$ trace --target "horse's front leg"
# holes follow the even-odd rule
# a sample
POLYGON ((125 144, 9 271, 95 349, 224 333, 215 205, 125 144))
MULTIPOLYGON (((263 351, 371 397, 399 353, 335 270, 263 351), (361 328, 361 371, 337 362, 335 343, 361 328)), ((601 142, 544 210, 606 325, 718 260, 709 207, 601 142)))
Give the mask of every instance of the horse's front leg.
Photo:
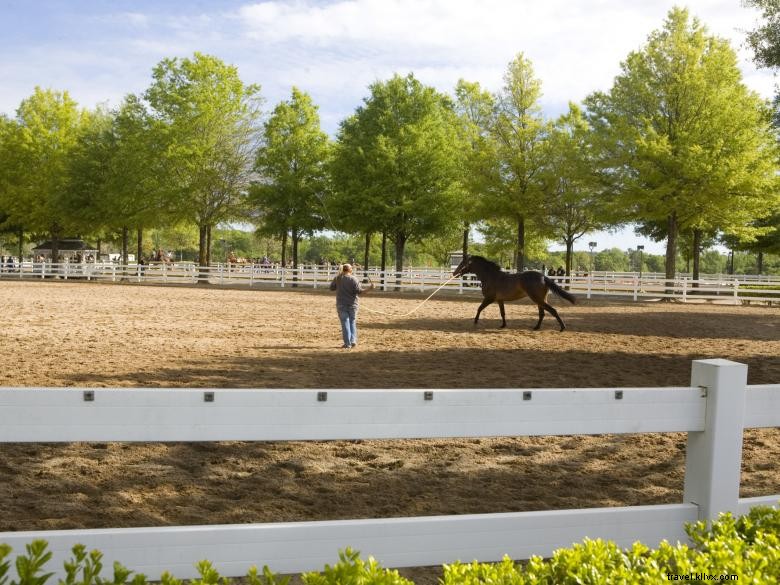
POLYGON ((474 321, 475 326, 478 323, 480 315, 483 309, 489 305, 493 302, 493 298, 485 298, 480 305, 477 312, 474 321))
POLYGON ((498 303, 502 320, 502 324, 499 328, 505 328, 507 324, 506 322, 505 313, 504 302, 502 301, 498 301, 498 303))

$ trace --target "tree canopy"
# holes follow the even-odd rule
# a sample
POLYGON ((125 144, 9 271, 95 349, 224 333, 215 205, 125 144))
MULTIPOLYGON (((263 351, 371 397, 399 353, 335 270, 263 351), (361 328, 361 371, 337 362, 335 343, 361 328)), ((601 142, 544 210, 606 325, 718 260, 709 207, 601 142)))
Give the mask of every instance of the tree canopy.
POLYGON ((675 8, 669 14, 663 28, 652 33, 643 50, 630 53, 609 92, 596 92, 587 98, 588 118, 598 137, 603 163, 608 170, 613 206, 626 210, 625 219, 641 223, 665 223, 667 243, 666 275, 674 277, 678 234, 685 229, 700 230, 717 229, 750 238, 756 233, 748 224, 750 219, 769 213, 777 196, 775 171, 777 159, 776 143, 770 129, 768 110, 760 98, 743 85, 735 53, 725 40, 710 35, 697 19, 690 20, 687 10, 675 8))

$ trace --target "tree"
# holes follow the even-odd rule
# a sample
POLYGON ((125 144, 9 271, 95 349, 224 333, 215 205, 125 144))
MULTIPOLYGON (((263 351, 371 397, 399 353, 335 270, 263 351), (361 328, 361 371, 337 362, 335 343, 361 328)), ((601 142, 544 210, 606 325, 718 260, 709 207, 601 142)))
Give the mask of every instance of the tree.
POLYGON ((135 96, 129 95, 115 112, 107 112, 99 110, 93 115, 88 129, 81 136, 72 154, 70 164, 70 181, 67 198, 67 205, 79 219, 84 231, 104 231, 121 234, 123 264, 128 264, 128 242, 131 229, 135 229, 138 235, 137 256, 142 256, 142 233, 144 226, 158 225, 171 214, 162 195, 164 183, 163 153, 160 148, 162 140, 153 132, 153 125, 141 101, 135 96))
POLYGON ((81 134, 87 125, 89 117, 66 92, 46 90, 36 87, 33 95, 22 101, 14 124, 5 123, 4 140, 4 181, 2 206, 8 222, 17 226, 22 226, 29 231, 48 233, 52 241, 52 261, 57 262, 59 251, 59 241, 74 224, 73 218, 64 202, 69 180, 69 160, 81 134))
POLYGON ((544 193, 541 172, 546 163, 546 141, 551 126, 543 119, 538 101, 541 96, 541 82, 535 78, 531 62, 520 53, 509 65, 504 78, 504 87, 496 97, 494 119, 491 130, 496 143, 499 183, 494 192, 485 199, 486 209, 492 218, 504 217, 511 218, 516 226, 515 266, 518 271, 522 270, 525 262, 526 230, 535 225, 537 229, 541 226, 544 215, 544 193))
POLYGON ((21 260, 22 254, 24 230, 20 222, 20 218, 13 215, 12 210, 15 205, 14 198, 15 192, 12 188, 15 181, 15 172, 19 170, 15 165, 16 154, 12 145, 17 134, 16 121, 0 113, 0 233, 8 233, 13 232, 18 238, 18 256, 21 260))
POLYGON ((756 63, 761 67, 774 68, 780 67, 780 4, 775 0, 742 0, 746 6, 760 9, 765 22, 761 25, 747 34, 747 43, 754 50, 756 63))
POLYGON ((311 234, 325 225, 321 204, 326 188, 326 167, 330 151, 328 136, 321 130, 318 112, 309 95, 293 87, 290 100, 279 103, 265 124, 263 142, 257 153, 255 168, 261 179, 253 186, 253 201, 259 208, 259 216, 267 233, 282 236, 282 259, 284 263, 287 232, 291 233, 293 264, 298 265, 298 243, 301 235, 305 233, 311 234))
POLYGON ((164 59, 153 70, 153 82, 145 94, 165 147, 166 178, 169 182, 169 196, 178 202, 180 219, 194 223, 199 229, 199 260, 201 267, 209 264, 211 229, 219 223, 236 217, 250 187, 255 150, 259 133, 259 86, 243 84, 236 69, 211 56, 195 53, 192 59, 164 59))
POLYGON ((491 94, 480 87, 479 83, 466 81, 460 78, 455 89, 455 110, 459 118, 465 149, 461 183, 464 191, 462 198, 463 229, 462 250, 464 258, 468 253, 470 226, 485 215, 484 204, 485 194, 495 188, 498 183, 498 169, 495 140, 491 134, 491 127, 493 123, 494 100, 491 94))
POLYGON ((586 233, 606 227, 603 218, 600 189, 597 175, 593 171, 595 163, 590 142, 591 132, 580 108, 574 104, 569 104, 569 111, 556 121, 549 136, 548 164, 543 173, 546 198, 547 218, 552 235, 566 246, 565 267, 567 276, 571 273, 574 242, 586 233))
MULTIPOLYGON (((604 163, 610 178, 614 205, 627 211, 627 218, 641 223, 664 223, 667 240, 665 273, 671 279, 676 271, 677 241, 679 233, 688 229, 702 233, 717 230, 738 234, 746 240, 758 233, 749 226, 750 222, 766 213, 767 200, 778 197, 774 171, 777 152, 770 132, 768 110, 758 96, 743 85, 734 52, 725 40, 709 35, 696 18, 691 23, 687 10, 675 8, 670 11, 663 29, 652 33, 644 49, 630 54, 609 93, 596 92, 586 99, 589 120, 600 138, 604 163)), ((694 246, 694 259, 700 247, 694 246)))
POLYGON ((432 88, 424 86, 410 74, 405 77, 395 76, 386 82, 376 82, 370 86, 371 95, 340 127, 332 171, 335 195, 344 203, 343 230, 354 224, 358 230, 385 231, 395 245, 396 270, 401 271, 406 243, 444 230, 458 222, 459 188, 461 151, 457 122, 449 100, 432 88), (354 216, 348 212, 350 204, 355 209, 354 216))

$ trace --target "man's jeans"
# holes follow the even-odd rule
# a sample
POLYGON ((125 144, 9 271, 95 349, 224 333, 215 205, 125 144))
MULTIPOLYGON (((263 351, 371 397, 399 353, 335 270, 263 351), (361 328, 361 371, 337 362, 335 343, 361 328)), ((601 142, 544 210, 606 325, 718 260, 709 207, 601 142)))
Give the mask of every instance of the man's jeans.
POLYGON ((343 341, 345 347, 349 347, 357 344, 357 328, 356 324, 357 312, 357 306, 352 306, 348 307, 342 306, 337 306, 337 311, 341 325, 343 341))

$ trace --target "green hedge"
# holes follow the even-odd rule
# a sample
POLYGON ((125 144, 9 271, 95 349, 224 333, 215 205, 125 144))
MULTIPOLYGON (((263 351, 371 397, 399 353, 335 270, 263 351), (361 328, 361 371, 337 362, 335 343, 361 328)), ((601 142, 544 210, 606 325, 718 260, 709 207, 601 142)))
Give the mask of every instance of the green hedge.
MULTIPOLYGON (((534 557, 524 563, 516 563, 507 557, 500 563, 458 563, 443 566, 442 585, 499 585, 640 584, 678 582, 732 581, 755 584, 777 584, 780 577, 780 510, 767 507, 756 507, 748 515, 735 519, 726 513, 710 526, 702 521, 685 527, 693 546, 662 543, 655 551, 638 542, 625 551, 612 542, 588 539, 570 548, 557 550, 550 559, 534 557)), ((396 571, 383 568, 372 558, 363 561, 357 552, 348 549, 339 554, 339 562, 321 571, 302 574, 302 580, 307 585, 414 585, 396 571)), ((73 547, 73 557, 65 563, 66 578, 59 585, 145 585, 149 582, 144 575, 133 573, 118 563, 114 564, 112 578, 102 578, 102 554, 98 551, 87 552, 83 545, 73 547)), ((20 580, 9 582, 10 546, 0 544, 0 585, 44 585, 51 577, 44 567, 51 557, 46 541, 38 540, 26 546, 26 554, 17 556, 15 564, 20 580)), ((265 566, 262 572, 253 567, 241 583, 245 585, 286 585, 290 578, 277 576, 265 566)), ((199 578, 191 581, 191 585, 229 585, 232 581, 221 576, 207 560, 197 564, 199 578)), ((166 573, 161 580, 163 585, 182 585, 181 581, 166 573)))

